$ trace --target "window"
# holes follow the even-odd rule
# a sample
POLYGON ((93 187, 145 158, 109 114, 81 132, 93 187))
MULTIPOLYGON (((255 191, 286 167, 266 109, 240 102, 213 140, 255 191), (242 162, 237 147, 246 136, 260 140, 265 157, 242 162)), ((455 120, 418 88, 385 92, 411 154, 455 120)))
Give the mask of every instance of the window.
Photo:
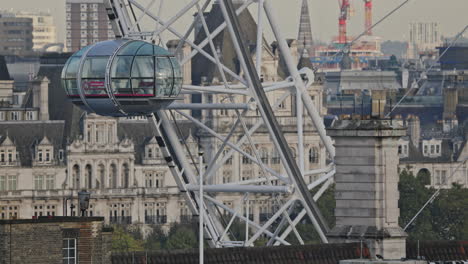
MULTIPOLYGON (((243 155, 242 158, 242 164, 252 164, 252 160, 246 155, 243 155)), ((250 149, 248 149, 244 152, 250 156, 251 156, 251 152, 252 153, 250 149)))
POLYGON ((8 189, 13 191, 17 189, 17 176, 13 176, 11 175, 9 176, 8 177, 8 189))
POLYGON ((309 150, 309 162, 312 163, 318 163, 319 159, 318 149, 314 147, 309 150))
POLYGON ((19 120, 19 113, 17 112, 11 112, 10 115, 11 118, 10 119, 15 121, 19 120))
POLYGON ((164 173, 160 172, 157 172, 155 175, 155 186, 156 188, 160 188, 164 187, 164 173))
POLYGON ((63 246, 62 250, 63 254, 63 263, 66 264, 75 264, 77 263, 76 260, 77 251, 76 246, 76 238, 66 238, 64 239, 63 240, 63 246))
POLYGON ((447 171, 443 170, 441 172, 441 183, 442 185, 446 185, 447 183, 447 171))
POLYGON ((46 188, 47 190, 51 190, 55 188, 55 179, 54 175, 47 175, 46 178, 46 188))
POLYGON ((37 190, 43 190, 44 183, 44 179, 43 175, 35 175, 34 178, 34 189, 37 190))
POLYGON ((278 151, 274 150, 273 149, 272 158, 272 164, 280 164, 280 157, 278 151))
POLYGON ((145 173, 145 187, 149 188, 152 187, 153 187, 153 181, 154 183, 153 177, 153 173, 149 172, 147 173, 145 173))
POLYGON ((0 207, 0 219, 17 219, 18 217, 18 206, 9 206, 3 205, 1 206, 0 207))
POLYGON ((223 171, 223 184, 229 183, 232 182, 231 179, 232 174, 231 171, 223 171))
MULTIPOLYGON (((233 160, 232 157, 232 153, 228 159, 227 159, 225 164, 228 165, 232 165, 233 160)), ((223 149, 223 158, 227 156, 230 150, 229 149, 225 149, 224 151, 223 149)))
POLYGON ((429 153, 434 154, 435 152, 435 147, 436 146, 432 145, 430 147, 431 152, 429 153))
POLYGON ((148 158, 152 158, 152 149, 150 148, 148 148, 148 155, 147 153, 148 158))
POLYGON ((35 120, 34 114, 35 113, 31 111, 27 111, 26 114, 26 120, 35 120))
POLYGON ((49 151, 47 148, 46 153, 45 161, 48 162, 50 161, 50 149, 49 151))
POLYGON ((96 142, 99 143, 103 144, 107 142, 106 141, 105 137, 107 133, 106 129, 106 125, 104 124, 102 125, 96 125, 96 142))
POLYGON ((64 151, 63 150, 59 150, 59 160, 62 161, 64 160, 64 151))
POLYGON ((427 154, 428 152, 428 146, 426 145, 424 145, 424 154, 427 154))
POLYGON ((440 145, 436 145, 436 154, 439 154, 440 152, 440 145))
POLYGON ((267 164, 268 164, 269 156, 268 158, 268 153, 267 149, 263 148, 260 151, 260 155, 262 163, 267 164))
POLYGON ((0 176, 0 191, 6 191, 6 176, 0 176))

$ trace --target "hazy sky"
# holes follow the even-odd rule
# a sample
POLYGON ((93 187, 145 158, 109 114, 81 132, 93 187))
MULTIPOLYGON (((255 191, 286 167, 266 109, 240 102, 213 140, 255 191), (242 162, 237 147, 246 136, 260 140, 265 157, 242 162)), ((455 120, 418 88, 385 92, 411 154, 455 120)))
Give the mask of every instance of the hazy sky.
MULTIPOLYGON (((468 0, 411 0, 409 3, 392 16, 386 20, 374 30, 375 35, 381 36, 384 40, 403 40, 408 37, 408 22, 439 22, 443 36, 452 36, 461 30, 468 22, 468 0)), ((332 36, 337 36, 338 0, 309 0, 314 37, 328 42, 332 36)), ((64 40, 65 24, 65 0, 1 0, 0 8, 5 9, 49 10, 55 16, 60 40, 64 40)), ((289 39, 297 37, 299 13, 301 0, 270 0, 277 9, 277 14, 281 19, 283 30, 289 39)), ((351 0, 356 13, 349 23, 349 33, 354 35, 363 32, 363 0, 351 0)), ((405 0, 374 0, 374 22, 386 14, 405 0)), ((164 12, 169 14, 189 0, 165 0, 168 12, 164 12)), ((184 24, 189 23, 192 17, 188 16, 183 23, 177 24, 177 28, 183 31, 184 24)), ((144 3, 150 0, 139 0, 144 3)), ((159 5, 155 4, 154 9, 159 5)))

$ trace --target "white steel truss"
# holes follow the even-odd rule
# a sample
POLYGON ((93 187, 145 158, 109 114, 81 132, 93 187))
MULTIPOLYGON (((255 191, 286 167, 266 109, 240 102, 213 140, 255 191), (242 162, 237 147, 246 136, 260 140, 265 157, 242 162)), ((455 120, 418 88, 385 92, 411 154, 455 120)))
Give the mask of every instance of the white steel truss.
POLYGON ((197 216, 202 209, 206 236, 211 247, 252 246, 257 239, 264 236, 269 238, 268 245, 290 244, 287 239, 290 232, 302 244, 303 240, 296 226, 307 215, 323 242, 327 242, 326 233, 328 229, 315 202, 333 181, 334 169, 334 148, 330 138, 326 136, 323 120, 309 93, 314 81, 314 73, 308 68, 298 70, 287 42, 282 33, 271 0, 246 0, 234 5, 231 0, 185 0, 176 11, 167 9, 164 0, 107 0, 106 7, 117 37, 145 40, 166 47, 165 41, 172 37, 180 40, 174 52, 179 53, 186 44, 193 50, 179 60, 182 67, 198 56, 202 56, 214 65, 220 77, 221 85, 183 85, 182 95, 199 94, 206 96, 223 96, 228 102, 193 104, 175 103, 167 109, 158 111, 149 118, 160 146, 173 176, 192 213, 197 216), (177 130, 177 121, 171 119, 175 112, 201 130, 212 141, 206 146, 204 158, 206 169, 198 170, 197 163, 189 158, 177 130), (290 77, 278 82, 261 82, 265 35, 267 29, 271 30, 290 77), (308 143, 304 134, 306 130, 315 134, 326 151, 329 162, 321 168, 308 169, 305 164, 307 151, 304 146, 308 143), (229 180, 220 182, 215 179, 234 155, 239 155, 244 162, 256 172, 251 178, 229 180), (257 24, 255 54, 248 54, 242 35, 238 15, 249 10, 256 10, 255 20, 257 24), (228 31, 240 66, 240 73, 230 68, 217 51, 214 39, 228 31), (277 208, 262 224, 250 218, 250 196, 267 196, 277 208), (218 109, 230 111, 233 119, 222 129, 188 113, 186 110, 201 109, 206 112, 218 109), (254 137, 260 134, 272 140, 273 149, 267 156, 275 156, 275 165, 264 158, 254 137), (218 4, 223 19, 215 29, 210 29, 204 14, 214 4, 218 4), (295 116, 280 119, 274 114, 287 99, 294 99, 295 116), (293 134, 297 141, 297 154, 295 158, 281 128, 288 125, 294 126, 293 134), (232 236, 230 230, 236 220, 245 224, 245 240, 239 241, 232 236), (233 193, 242 198, 241 207, 229 206, 223 203, 222 196, 233 193), (193 16, 197 18, 181 33, 175 25, 193 16), (190 36, 196 29, 204 32, 205 38, 197 43, 190 36), (306 184, 304 178, 314 174, 318 180, 306 184), (201 200, 198 191, 202 183, 205 199, 201 200), (308 191, 321 185, 313 198, 308 191), (200 171, 205 171, 201 175, 204 182, 199 181, 200 171), (273 93, 280 95, 273 98, 268 96, 273 93))

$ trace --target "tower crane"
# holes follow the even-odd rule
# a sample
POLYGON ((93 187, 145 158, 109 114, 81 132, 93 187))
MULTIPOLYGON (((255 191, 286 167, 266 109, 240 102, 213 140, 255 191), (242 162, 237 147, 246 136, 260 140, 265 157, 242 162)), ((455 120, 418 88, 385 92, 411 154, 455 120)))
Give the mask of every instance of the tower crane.
POLYGON ((364 0, 365 4, 365 23, 366 35, 371 36, 372 34, 372 28, 371 30, 372 24, 372 0, 364 0))
MULTIPOLYGON (((339 30, 338 43, 342 44, 346 44, 347 40, 347 21, 350 16, 351 5, 350 7, 350 0, 339 0, 340 9, 339 22, 339 30)), ((372 35, 372 29, 371 31, 372 23, 372 0, 363 0, 365 5, 365 23, 366 35, 372 35)))

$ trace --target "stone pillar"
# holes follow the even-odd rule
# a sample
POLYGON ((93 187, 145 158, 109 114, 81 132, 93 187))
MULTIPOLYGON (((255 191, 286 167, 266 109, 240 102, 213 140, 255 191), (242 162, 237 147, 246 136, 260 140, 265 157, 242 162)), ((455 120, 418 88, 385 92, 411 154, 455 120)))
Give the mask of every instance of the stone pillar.
POLYGON ((406 239, 407 235, 398 224, 399 213, 398 202, 399 196, 398 187, 399 175, 397 171, 399 160, 397 149, 399 137, 406 135, 406 128, 389 120, 337 120, 332 128, 328 130, 328 135, 334 139, 336 150, 336 172, 335 176, 336 188, 336 207, 335 211, 336 219, 336 225, 328 235, 330 243, 365 242, 370 250, 372 259, 379 255, 388 260, 399 260, 406 257, 406 239))

